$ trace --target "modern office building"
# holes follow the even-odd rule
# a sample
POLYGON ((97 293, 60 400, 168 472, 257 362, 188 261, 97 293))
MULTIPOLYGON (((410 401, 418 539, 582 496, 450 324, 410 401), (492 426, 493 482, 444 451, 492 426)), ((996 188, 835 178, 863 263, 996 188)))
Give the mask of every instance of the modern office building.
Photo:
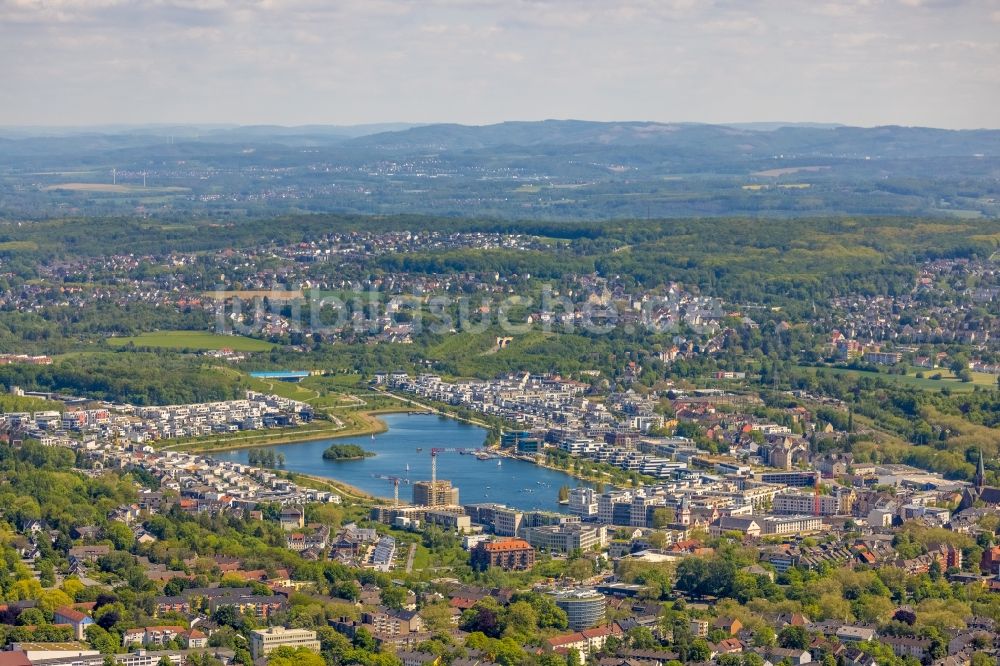
POLYGON ((575 631, 579 631, 590 628, 603 623, 605 619, 606 605, 606 598, 595 591, 586 589, 579 589, 553 593, 553 599, 557 606, 567 613, 569 628, 575 631))
POLYGON ((303 647, 319 652, 320 646, 316 632, 303 629, 287 628, 279 626, 275 626, 265 629, 252 631, 250 639, 251 655, 255 660, 265 656, 275 649, 282 647, 298 648, 303 647))
POLYGON ((772 501, 772 512, 781 515, 805 515, 814 514, 818 498, 819 515, 825 516, 840 515, 849 515, 855 498, 853 491, 838 489, 833 495, 821 495, 817 498, 813 493, 783 493, 775 495, 772 501))
POLYGON ((533 547, 544 551, 571 552, 575 550, 588 551, 596 547, 603 547, 607 545, 607 526, 599 525, 575 523, 561 524, 528 528, 524 530, 524 537, 533 547))
POLYGON ((517 536, 521 530, 524 517, 523 512, 511 508, 503 507, 505 508, 495 510, 493 527, 495 535, 502 536, 517 536))
POLYGON ((823 528, 822 520, 818 517, 807 515, 778 516, 773 515, 759 517, 758 522, 762 528, 761 535, 772 535, 809 534, 820 532, 823 528))
POLYGON ((568 508, 571 513, 586 518, 598 515, 598 507, 597 494, 594 489, 587 487, 578 487, 569 491, 568 502, 568 508))

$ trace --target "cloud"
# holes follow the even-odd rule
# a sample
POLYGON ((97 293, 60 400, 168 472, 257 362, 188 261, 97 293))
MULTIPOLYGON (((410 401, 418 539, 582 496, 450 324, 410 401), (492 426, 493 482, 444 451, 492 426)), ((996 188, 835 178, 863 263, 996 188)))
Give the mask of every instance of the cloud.
POLYGON ((766 31, 766 24, 760 19, 754 16, 743 16, 723 20, 713 21, 704 24, 704 28, 709 31, 714 32, 745 33, 755 33, 759 34, 766 31))
POLYGON ((746 120, 829 120, 867 124, 997 124, 990 116, 1000 100, 996 84, 996 27, 1000 14, 996 0, 828 0, 816 3, 784 0, 283 0, 0 0, 0 81, 7 103, 0 107, 0 123, 208 122, 339 123, 398 120, 479 122, 546 117, 723 121, 746 120), (939 102, 961 91, 964 111, 939 102))

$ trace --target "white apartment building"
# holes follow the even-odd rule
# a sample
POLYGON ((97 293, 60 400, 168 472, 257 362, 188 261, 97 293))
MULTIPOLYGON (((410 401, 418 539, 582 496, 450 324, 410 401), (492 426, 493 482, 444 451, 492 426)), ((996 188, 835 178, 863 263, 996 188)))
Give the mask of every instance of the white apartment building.
POLYGON ((598 507, 597 494, 592 488, 584 487, 579 487, 571 490, 568 497, 569 503, 568 508, 570 513, 583 517, 589 517, 598 515, 598 507))
POLYGON ((285 646, 295 648, 304 647, 317 652, 320 650, 320 643, 317 639, 316 632, 303 629, 286 628, 281 626, 276 626, 265 629, 252 631, 250 641, 251 655, 255 660, 265 656, 275 649, 285 646))

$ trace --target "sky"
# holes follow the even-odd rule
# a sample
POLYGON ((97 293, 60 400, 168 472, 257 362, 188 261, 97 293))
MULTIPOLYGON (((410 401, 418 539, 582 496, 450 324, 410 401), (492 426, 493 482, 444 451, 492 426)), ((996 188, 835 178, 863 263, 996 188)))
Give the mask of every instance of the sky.
POLYGON ((1000 127, 1000 0, 0 0, 0 125, 82 125, 127 123, 330 124, 459 122, 469 124, 552 118, 718 123, 760 121, 832 122, 866 126, 889 124, 959 128, 1000 127))

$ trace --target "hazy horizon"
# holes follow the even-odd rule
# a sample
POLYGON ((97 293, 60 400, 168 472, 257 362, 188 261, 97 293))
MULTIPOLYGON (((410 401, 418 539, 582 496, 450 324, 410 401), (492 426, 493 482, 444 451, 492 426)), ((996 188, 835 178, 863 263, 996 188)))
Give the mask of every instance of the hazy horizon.
POLYGON ((781 127, 808 127, 818 129, 852 128, 871 129, 882 127, 898 127, 914 129, 930 129, 952 131, 1000 131, 1000 120, 993 126, 954 128, 924 125, 907 125, 899 123, 887 123, 876 125, 855 125, 833 121, 776 121, 772 120, 719 122, 632 119, 595 120, 584 118, 556 118, 522 119, 516 118, 487 123, 466 123, 447 121, 411 122, 406 121, 346 124, 329 123, 283 124, 272 122, 245 124, 230 122, 140 122, 132 123, 48 125, 34 124, 0 124, 0 131, 20 132, 29 135, 34 131, 113 133, 123 131, 186 129, 214 131, 265 128, 288 130, 304 129, 355 130, 370 128, 373 132, 400 131, 413 128, 444 125, 453 125, 467 127, 486 127, 511 123, 564 122, 578 122, 674 125, 704 125, 766 131, 781 127))
POLYGON ((347 0, 333 4, 316 0, 0 0, 0 82, 7 100, 0 110, 0 126, 73 127, 100 125, 350 125, 392 123, 485 125, 514 119, 583 118, 596 121, 702 122, 712 124, 767 122, 829 122, 866 127, 892 125, 964 129, 996 127, 1000 88, 1000 0, 834 0, 805 4, 790 0, 621 0, 479 0, 347 0))

